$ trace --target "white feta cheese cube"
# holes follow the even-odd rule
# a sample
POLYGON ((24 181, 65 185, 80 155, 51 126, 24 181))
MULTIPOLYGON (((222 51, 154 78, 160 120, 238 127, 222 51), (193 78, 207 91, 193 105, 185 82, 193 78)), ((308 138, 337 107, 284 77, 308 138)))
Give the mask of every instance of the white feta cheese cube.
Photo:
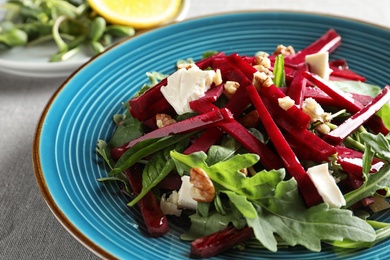
POLYGON ((327 52, 319 52, 314 54, 308 55, 306 55, 305 60, 306 64, 308 64, 310 72, 311 72, 318 75, 322 78, 329 81, 329 77, 332 71, 329 66, 329 53, 327 52))
POLYGON ((181 208, 196 210, 197 206, 197 202, 192 198, 191 193, 191 189, 193 185, 190 181, 190 177, 186 175, 185 175, 181 177, 182 183, 182 184, 178 192, 178 207, 181 208))
POLYGON ((327 163, 326 163, 311 167, 307 171, 307 173, 317 189, 324 202, 328 204, 332 208, 339 208, 346 205, 346 202, 342 193, 337 185, 335 180, 329 172, 327 163))
POLYGON ((168 198, 166 198, 166 194, 163 194, 160 201, 160 207, 162 211, 165 215, 173 215, 180 216, 182 211, 181 209, 178 209, 178 192, 174 190, 168 198))
POLYGON ((193 112, 189 105, 190 102, 198 99, 203 96, 205 92, 209 89, 214 80, 216 73, 212 70, 203 71, 194 65, 189 68, 190 69, 182 68, 178 70, 167 78, 167 85, 161 88, 161 91, 166 100, 170 103, 175 110, 177 114, 181 115, 187 112, 193 112))
POLYGON ((322 122, 326 121, 326 117, 330 114, 324 112, 324 110, 318 102, 314 99, 310 97, 305 99, 302 104, 302 111, 309 116, 310 116, 312 122, 316 122, 318 121, 322 122))

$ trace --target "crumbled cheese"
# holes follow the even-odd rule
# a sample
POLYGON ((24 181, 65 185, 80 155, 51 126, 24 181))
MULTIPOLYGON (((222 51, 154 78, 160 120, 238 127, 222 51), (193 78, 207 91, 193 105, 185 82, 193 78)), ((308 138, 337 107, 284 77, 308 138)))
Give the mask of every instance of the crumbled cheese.
POLYGON ((190 102, 198 99, 203 96, 205 92, 209 89, 214 80, 216 73, 215 71, 211 70, 204 71, 200 69, 195 65, 192 65, 189 69, 183 68, 178 70, 167 78, 167 85, 161 88, 161 91, 166 100, 170 103, 175 110, 177 114, 181 115, 187 112, 193 112, 189 105, 190 102))
POLYGON ((329 77, 332 71, 329 66, 329 53, 327 52, 319 52, 314 54, 308 55, 306 55, 305 59, 306 65, 307 63, 309 67, 309 71, 317 75, 326 80, 329 80, 329 77))
POLYGON ((323 122, 327 121, 327 117, 329 116, 329 113, 326 113, 321 106, 315 99, 311 98, 306 98, 303 102, 302 104, 302 108, 303 112, 309 116, 310 116, 312 122, 316 122, 318 121, 323 122))
POLYGON ((182 210, 180 209, 178 209, 178 192, 174 190, 168 198, 166 198, 166 194, 163 194, 160 201, 160 207, 162 211, 165 215, 173 215, 180 216, 182 212, 182 210))
POLYGON ((196 210, 197 206, 197 202, 194 200, 190 194, 192 186, 194 185, 190 182, 190 177, 185 175, 181 177, 182 183, 182 184, 178 192, 178 199, 177 203, 179 208, 182 208, 196 210))
POLYGON ((293 100, 288 96, 286 96, 282 98, 278 98, 278 103, 281 108, 287 111, 289 109, 295 104, 294 100, 293 100))
POLYGON ((346 202, 342 193, 337 185, 335 180, 329 172, 327 163, 326 163, 311 167, 306 171, 325 203, 326 203, 332 208, 339 208, 346 205, 346 202))

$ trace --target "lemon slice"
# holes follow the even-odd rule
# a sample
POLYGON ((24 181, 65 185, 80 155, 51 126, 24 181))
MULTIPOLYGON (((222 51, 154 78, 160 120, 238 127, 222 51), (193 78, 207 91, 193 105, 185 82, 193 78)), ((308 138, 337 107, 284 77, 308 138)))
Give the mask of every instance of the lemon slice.
POLYGON ((181 0, 88 0, 89 4, 94 11, 111 23, 131 26, 137 29, 142 29, 154 27, 162 24, 165 22, 172 20, 179 11, 181 3, 181 0))

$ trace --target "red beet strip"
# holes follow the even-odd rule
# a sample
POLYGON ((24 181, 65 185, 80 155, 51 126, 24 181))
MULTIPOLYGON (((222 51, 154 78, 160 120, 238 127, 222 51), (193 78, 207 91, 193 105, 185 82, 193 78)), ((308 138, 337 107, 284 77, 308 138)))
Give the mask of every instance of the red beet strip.
MULTIPOLYGON (((307 128, 311 122, 311 118, 300 109, 296 106, 293 106, 287 110, 285 110, 285 112, 289 117, 294 118, 297 124, 303 128, 307 128)), ((278 104, 278 99, 281 98, 285 98, 286 96, 281 90, 274 85, 271 85, 267 87, 261 87, 260 91, 263 95, 262 96, 270 101, 270 103, 275 104, 280 108, 278 104)))
MULTIPOLYGON (((227 133, 237 140, 242 146, 246 148, 249 152, 257 154, 260 156, 260 161, 264 166, 268 170, 274 169, 278 169, 283 167, 282 161, 280 159, 275 153, 252 134, 243 126, 235 120, 230 120, 232 121, 224 122, 218 126, 220 128, 227 133)), ((190 103, 190 107, 195 111, 199 113, 204 113, 218 108, 210 102, 201 101, 197 100, 190 103)))
POLYGON ((225 121, 225 122, 233 120, 233 116, 228 109, 222 108, 224 109, 218 109, 199 115, 180 121, 175 123, 152 131, 121 146, 112 149, 111 154, 114 160, 119 159, 121 155, 137 143, 144 140, 152 138, 159 138, 170 135, 184 133, 192 131, 195 131, 218 125, 225 121))
POLYGON ((306 55, 314 54, 315 53, 328 51, 330 53, 338 47, 341 43, 341 37, 334 29, 330 29, 314 42, 302 50, 293 55, 285 56, 285 63, 290 64, 288 63, 297 65, 305 62, 305 59, 306 55))
MULTIPOLYGON (((231 55, 230 58, 240 71, 252 82, 254 75, 257 71, 255 68, 245 61, 238 55, 231 55)), ((286 112, 292 117, 299 122, 299 124, 305 127, 309 125, 310 121, 310 117, 297 107, 293 106, 286 112)), ((267 98, 277 103, 279 98, 283 98, 287 96, 280 90, 280 89, 273 85, 265 88, 262 88, 262 92, 267 96, 267 98)), ((250 99, 247 93, 243 94, 247 91, 245 89, 240 87, 239 89, 242 94, 236 97, 245 98, 249 98, 248 104, 250 103, 250 99)), ((249 86, 248 83, 245 87, 249 86)), ((234 114, 233 110, 230 111, 234 114)))
POLYGON ((252 85, 247 88, 251 99, 269 136, 271 140, 279 154, 282 159, 284 166, 291 176, 295 178, 298 184, 298 187, 308 207, 319 204, 323 201, 316 188, 310 178, 306 173, 303 167, 289 145, 278 127, 266 108, 257 91, 255 87, 252 85))
POLYGON ((188 155, 189 154, 196 152, 202 151, 206 153, 212 145, 214 145, 222 137, 223 133, 220 128, 214 127, 216 128, 210 128, 206 129, 203 133, 201 133, 200 137, 193 142, 183 153, 188 155))
POLYGON ((344 139, 348 136, 360 126, 362 125, 378 111, 385 104, 390 100, 390 86, 385 86, 382 90, 380 94, 379 94, 368 104, 360 110, 345 121, 335 129, 331 131, 331 132, 324 136, 324 140, 334 145, 340 144, 344 139))
MULTIPOLYGON (((152 237, 158 237, 162 236, 168 232, 169 230, 168 220, 161 210, 156 198, 150 190, 137 204, 138 205, 148 232, 152 237)), ((125 171, 127 177, 129 181, 131 187, 135 195, 137 195, 141 192, 142 188, 142 173, 141 169, 135 166, 125 171)))
POLYGON ((229 226, 224 229, 220 231, 204 237, 194 240, 191 244, 191 256, 198 258, 205 258, 212 257, 231 249, 235 246, 245 242, 249 240, 253 235, 253 230, 249 227, 245 227, 239 230, 231 226, 229 226))
POLYGON ((349 80, 365 82, 366 80, 364 76, 362 76, 355 72, 349 69, 348 65, 346 61, 342 59, 338 60, 334 60, 329 62, 329 66, 332 71, 330 76, 332 77, 336 77, 341 78, 345 80, 349 80))
POLYGON ((298 66, 297 71, 289 87, 288 86, 287 94, 295 103, 298 107, 301 107, 303 101, 307 83, 307 80, 302 74, 303 71, 307 71, 307 65, 305 64, 300 64, 302 65, 298 66))
MULTIPOLYGON (((356 113, 362 109, 363 105, 352 97, 352 96, 332 86, 326 81, 317 75, 306 71, 302 74, 310 81, 313 82, 316 86, 322 90, 327 94, 336 102, 343 105, 343 107, 352 113, 356 113)), ((381 119, 375 115, 371 119, 367 121, 367 125, 376 133, 381 133, 387 135, 389 131, 383 123, 381 119)))
POLYGON ((138 119, 139 121, 143 121, 170 107, 171 107, 162 94, 160 88, 167 85, 167 78, 165 78, 156 85, 152 87, 145 92, 141 95, 135 98, 134 98, 129 101, 130 111, 133 117, 138 119), (154 104, 159 103, 159 105, 155 107, 157 109, 151 109, 151 106, 156 105, 154 104))

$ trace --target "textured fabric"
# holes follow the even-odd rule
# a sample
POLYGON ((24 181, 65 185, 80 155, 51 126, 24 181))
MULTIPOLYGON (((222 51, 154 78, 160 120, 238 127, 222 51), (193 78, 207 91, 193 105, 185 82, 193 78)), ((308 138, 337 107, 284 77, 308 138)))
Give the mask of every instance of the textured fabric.
POLYGON ((20 78, 0 73, 0 166, 0 259, 96 259, 98 258, 85 248, 65 230, 52 214, 41 195, 36 182, 32 164, 32 145, 35 128, 41 113, 47 101, 53 93, 61 84, 64 79, 36 79, 20 78))
MULTIPOLYGON (((64 229, 51 212, 45 203, 36 183, 31 160, 33 138, 37 122, 49 98, 65 79, 39 79, 23 78, 5 74, 0 72, 0 229, 0 259, 98 259, 95 255, 85 248, 64 229)), ((320 0, 316 1, 308 0, 275 0, 271 1, 257 0, 242 0, 238 1, 228 0, 192 0, 187 17, 192 18, 198 16, 231 11, 276 9, 310 11, 340 15, 366 21, 380 25, 390 27, 390 17, 388 13, 390 9, 390 1, 386 0, 371 1, 368 6, 366 0, 320 0)))

